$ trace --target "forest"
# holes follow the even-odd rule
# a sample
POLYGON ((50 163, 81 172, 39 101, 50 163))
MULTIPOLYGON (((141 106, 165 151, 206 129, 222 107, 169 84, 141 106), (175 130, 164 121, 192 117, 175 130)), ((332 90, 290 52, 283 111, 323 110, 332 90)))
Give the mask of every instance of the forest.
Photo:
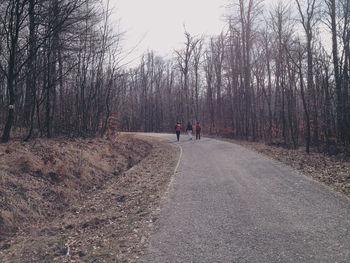
POLYGON ((350 97, 349 93, 350 55, 350 0, 293 0, 288 3, 281 1, 267 10, 262 0, 231 0, 226 8, 226 25, 221 34, 215 36, 193 35, 184 28, 183 47, 174 51, 172 58, 163 58, 154 51, 150 51, 143 55, 137 66, 131 68, 123 64, 125 53, 122 48, 123 34, 110 22, 111 9, 108 2, 93 0, 19 0, 0 2, 0 125, 2 142, 6 142, 15 136, 25 140, 35 137, 50 137, 62 136, 75 137, 98 136, 118 131, 172 132, 177 121, 183 123, 200 121, 204 133, 222 136, 276 144, 291 148, 305 147, 307 154, 312 150, 335 154, 340 151, 350 155, 350 97))

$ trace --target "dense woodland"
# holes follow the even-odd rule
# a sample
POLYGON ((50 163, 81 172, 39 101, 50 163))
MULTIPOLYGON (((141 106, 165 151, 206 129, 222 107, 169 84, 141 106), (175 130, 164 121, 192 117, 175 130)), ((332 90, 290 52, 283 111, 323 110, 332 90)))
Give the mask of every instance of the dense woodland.
POLYGON ((14 1, 1 1, 0 8, 0 103, 1 107, 0 120, 3 125, 2 141, 7 142, 10 137, 11 127, 13 133, 18 132, 27 140, 33 136, 43 136, 50 137, 59 135, 82 136, 101 134, 106 130, 108 119, 113 112, 117 112, 118 99, 118 93, 120 89, 120 71, 118 67, 118 61, 120 54, 120 36, 111 27, 109 21, 110 13, 108 2, 103 4, 97 0, 18 0, 14 1))
POLYGON ((90 136, 101 135, 116 129, 130 131, 173 131, 176 120, 182 123, 200 121, 204 132, 245 139, 275 142, 293 148, 304 146, 308 153, 310 148, 320 151, 333 152, 335 145, 349 154, 350 136, 350 97, 349 93, 350 55, 350 0, 292 0, 289 4, 282 1, 267 9, 262 0, 230 0, 226 10, 227 25, 219 36, 194 36, 185 30, 183 49, 174 50, 173 58, 163 58, 150 51, 142 57, 138 66, 129 69, 122 65, 124 54, 120 48, 121 36, 109 22, 110 12, 108 4, 95 0, 18 0, 14 1, 2 1, 0 5, 0 119, 3 143, 18 133, 25 140, 40 136, 90 136))

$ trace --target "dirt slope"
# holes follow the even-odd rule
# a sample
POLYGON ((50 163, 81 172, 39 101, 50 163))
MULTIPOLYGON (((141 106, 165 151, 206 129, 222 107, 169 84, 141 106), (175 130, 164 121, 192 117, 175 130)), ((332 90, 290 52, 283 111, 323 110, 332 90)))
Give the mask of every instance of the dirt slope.
POLYGON ((147 239, 147 225, 173 172, 177 156, 177 149, 153 139, 147 141, 124 135, 112 139, 79 139, 66 141, 66 139, 44 140, 40 139, 27 143, 16 141, 0 146, 0 262, 116 262, 131 262, 131 254, 137 257, 137 252, 147 239))

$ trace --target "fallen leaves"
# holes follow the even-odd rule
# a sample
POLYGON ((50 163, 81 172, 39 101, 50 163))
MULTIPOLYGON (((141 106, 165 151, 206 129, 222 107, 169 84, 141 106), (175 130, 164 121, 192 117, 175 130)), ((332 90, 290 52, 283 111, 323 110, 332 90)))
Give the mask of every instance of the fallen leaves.
MULTIPOLYGON (((83 196, 75 201, 66 198, 64 202, 70 202, 58 215, 49 205, 46 211, 53 214, 49 221, 41 220, 36 224, 19 232, 13 237, 2 243, 6 248, 0 251, 0 262, 20 262, 24 258, 31 262, 95 262, 133 262, 142 254, 143 248, 147 245, 147 241, 152 224, 149 223, 156 217, 155 213, 172 174, 177 161, 178 153, 177 148, 160 142, 156 139, 149 139, 143 142, 135 138, 120 139, 113 147, 114 151, 109 153, 107 149, 98 144, 106 144, 104 140, 100 141, 94 140, 80 141, 77 148, 60 141, 60 147, 66 149, 57 150, 56 161, 57 166, 61 165, 60 158, 72 158, 74 151, 78 156, 72 160, 71 176, 64 176, 62 181, 45 185, 42 198, 46 198, 54 201, 58 198, 52 188, 64 184, 72 189, 81 190, 74 180, 80 181, 88 186, 89 190, 82 192, 83 196), (145 148, 150 151, 148 156, 144 158, 145 148), (134 165, 132 169, 125 171, 130 165, 134 165), (72 173, 79 171, 79 177, 72 173), (87 155, 88 150, 92 155, 87 155)), ((30 176, 40 182, 50 172, 62 175, 54 169, 44 170, 35 166, 31 169, 36 176, 30 176)), ((45 179, 51 180, 62 179, 52 174, 45 179)), ((40 146, 36 149, 45 152, 40 146)), ((33 197, 33 202, 39 201, 33 197)), ((53 163, 49 159, 46 163, 53 163)))

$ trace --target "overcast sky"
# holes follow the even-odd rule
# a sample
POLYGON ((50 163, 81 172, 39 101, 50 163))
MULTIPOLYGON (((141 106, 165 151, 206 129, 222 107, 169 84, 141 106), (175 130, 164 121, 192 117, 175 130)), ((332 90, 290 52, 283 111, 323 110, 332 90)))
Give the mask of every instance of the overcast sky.
POLYGON ((124 46, 125 50, 138 46, 132 57, 138 57, 148 49, 154 51, 163 56, 172 55, 173 50, 181 47, 184 40, 184 25, 190 34, 199 36, 203 34, 212 35, 216 35, 220 33, 225 25, 223 18, 224 9, 223 7, 227 0, 111 0, 111 5, 114 6, 114 18, 120 19, 120 25, 121 29, 126 31, 124 46))
MULTIPOLYGON (((231 0, 110 0, 110 5, 114 8, 113 15, 113 19, 119 21, 119 28, 125 32, 123 46, 125 52, 136 48, 128 57, 124 62, 134 61, 130 65, 136 65, 139 61, 139 57, 148 50, 153 50, 158 54, 162 56, 173 56, 173 49, 178 49, 183 47, 184 40, 184 26, 191 35, 219 35, 225 26, 224 13, 228 11, 225 7, 231 0)), ((264 3, 267 9, 279 0, 265 0, 264 3)), ((295 0, 283 0, 292 4, 293 7, 295 0)))

